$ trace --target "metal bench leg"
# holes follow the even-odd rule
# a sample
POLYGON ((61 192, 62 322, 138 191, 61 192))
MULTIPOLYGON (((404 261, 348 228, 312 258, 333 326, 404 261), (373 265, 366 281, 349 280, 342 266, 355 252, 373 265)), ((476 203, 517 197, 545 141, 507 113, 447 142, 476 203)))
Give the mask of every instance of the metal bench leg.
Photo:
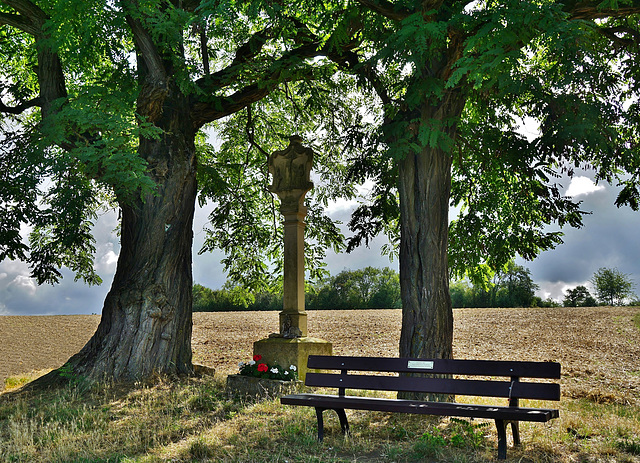
POLYGON ((498 438, 498 459, 506 459, 507 448, 506 431, 506 424, 504 420, 496 419, 495 421, 497 430, 498 438))
POLYGON ((326 409, 319 407, 315 407, 317 417, 318 427, 318 441, 322 443, 324 435, 323 420, 323 411, 326 409))
POLYGON ((521 444, 519 430, 519 422, 517 421, 513 421, 512 423, 511 421, 512 432, 513 436, 514 446, 518 446, 521 444))
POLYGON ((342 432, 344 434, 348 434, 349 432, 349 425, 347 419, 346 414, 344 409, 334 409, 336 412, 339 418, 340 423, 342 432))

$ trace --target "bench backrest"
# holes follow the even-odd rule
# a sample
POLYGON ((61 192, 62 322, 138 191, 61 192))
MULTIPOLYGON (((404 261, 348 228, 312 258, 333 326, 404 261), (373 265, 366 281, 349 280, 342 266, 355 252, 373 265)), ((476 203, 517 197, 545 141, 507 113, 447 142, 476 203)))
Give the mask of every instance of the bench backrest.
POLYGON ((379 390, 496 397, 505 397, 515 402, 519 399, 560 400, 560 384, 545 382, 523 382, 520 378, 553 379, 560 379, 560 364, 553 362, 534 362, 440 359, 419 359, 335 356, 312 356, 308 358, 308 370, 339 370, 340 374, 307 372, 305 384, 309 386, 338 388, 341 396, 345 389, 379 390), (368 372, 401 373, 401 376, 350 374, 354 371, 368 372), (476 376, 490 377, 490 379, 465 379, 446 377, 437 377, 437 375, 476 376), (409 373, 417 373, 421 376, 405 376, 409 373), (502 376, 509 379, 495 379, 502 376))

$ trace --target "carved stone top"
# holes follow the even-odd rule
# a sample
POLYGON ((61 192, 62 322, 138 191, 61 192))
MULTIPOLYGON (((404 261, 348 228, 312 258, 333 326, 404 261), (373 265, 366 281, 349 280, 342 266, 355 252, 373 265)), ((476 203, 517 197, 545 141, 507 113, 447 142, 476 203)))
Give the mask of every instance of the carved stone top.
POLYGON ((288 147, 283 150, 274 152, 269 158, 269 171, 273 177, 273 182, 269 189, 272 192, 277 194, 282 198, 294 196, 300 198, 314 186, 310 179, 310 173, 313 162, 313 153, 312 149, 302 146, 302 137, 294 135, 289 138, 290 142, 288 147))

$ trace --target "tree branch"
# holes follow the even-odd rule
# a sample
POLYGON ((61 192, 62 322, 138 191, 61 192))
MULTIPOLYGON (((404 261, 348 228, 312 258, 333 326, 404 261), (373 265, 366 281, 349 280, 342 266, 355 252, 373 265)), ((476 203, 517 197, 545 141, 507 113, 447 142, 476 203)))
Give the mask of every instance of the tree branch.
POLYGON ((571 19, 593 20, 598 19, 602 19, 614 17, 624 17, 635 14, 640 14, 640 0, 632 0, 630 4, 624 5, 617 9, 607 8, 598 8, 600 1, 582 1, 568 0, 564 2, 563 10, 571 15, 571 19))
POLYGON ((27 18, 30 22, 30 26, 34 32, 32 34, 41 33, 41 28, 42 26, 48 18, 45 12, 29 0, 2 0, 3 3, 17 11, 23 18, 27 18))
POLYGON ((136 46, 139 50, 139 54, 146 66, 152 81, 157 82, 166 83, 167 79, 165 68, 157 48, 150 35, 140 20, 135 18, 132 13, 138 9, 137 0, 122 0, 126 14, 126 20, 132 32, 136 46))
POLYGON ((267 40, 273 37, 273 30, 270 28, 266 28, 253 34, 246 43, 239 47, 236 52, 235 58, 230 66, 232 67, 249 61, 257 56, 263 48, 267 40))
POLYGON ((633 45, 640 45, 640 31, 628 27, 620 26, 619 27, 601 28, 599 30, 600 33, 622 47, 629 47, 633 45), (616 35, 620 33, 624 33, 632 37, 630 38, 624 38, 616 35))
MULTIPOLYGON (((228 67, 215 73, 201 78, 195 82, 205 96, 197 97, 192 104, 194 123, 196 127, 231 114, 263 98, 281 82, 293 80, 292 77, 282 77, 283 72, 294 67, 296 63, 304 59, 337 54, 330 39, 322 50, 321 43, 304 24, 294 19, 290 18, 295 25, 297 33, 294 40, 298 47, 285 53, 271 64, 256 81, 257 83, 251 84, 229 96, 208 98, 207 96, 237 83, 246 63, 258 56, 268 39, 274 37, 274 31, 269 28, 260 31, 251 36, 248 41, 239 48, 233 61, 228 67)), ((348 43, 341 46, 344 51, 349 51, 353 43, 348 43)), ((300 79, 301 75, 297 75, 294 79, 300 79)), ((311 73, 309 68, 305 75, 311 73)))
MULTIPOLYGON (((286 53, 272 64, 255 83, 248 85, 229 96, 223 97, 213 97, 206 100, 201 97, 194 101, 192 115, 196 129, 207 123, 228 116, 263 98, 281 82, 283 70, 290 69, 293 61, 325 55, 317 43, 311 43, 286 53)), ((218 80, 211 76, 198 80, 197 83, 203 91, 205 95, 209 95, 235 82, 238 76, 233 73, 223 76, 224 73, 219 73, 218 80)), ((290 77, 283 80, 291 80, 290 77)), ((300 78, 299 74, 296 78, 300 78)))
POLYGON ((48 15, 34 3, 28 0, 0 0, 6 5, 17 11, 20 15, 8 14, 2 14, 1 21, 16 27, 30 34, 35 38, 38 64, 37 72, 39 89, 39 97, 12 108, 2 105, 4 112, 21 112, 33 106, 40 106, 43 120, 47 118, 51 111, 53 101, 67 96, 65 85, 65 80, 60 59, 56 51, 47 43, 48 37, 43 27, 48 19, 48 15))
POLYGON ((405 9, 399 8, 389 1, 387 0, 357 0, 360 4, 377 13, 391 20, 400 21, 411 15, 411 12, 405 9))
POLYGON ((11 107, 6 106, 0 99, 0 113, 11 114, 16 114, 14 115, 20 114, 30 108, 40 106, 41 102, 41 97, 37 97, 30 100, 24 102, 18 105, 11 107))
POLYGON ((206 75, 196 81, 196 85, 208 94, 207 88, 212 89, 231 85, 237 82, 238 76, 244 68, 244 64, 255 58, 262 49, 267 39, 273 36, 272 30, 268 28, 257 32, 250 37, 243 45, 239 47, 231 64, 225 68, 214 73, 206 75))
POLYGON ((203 64, 203 68, 205 75, 211 74, 210 73, 209 55, 208 51, 207 42, 206 27, 206 23, 203 22, 200 26, 199 36, 200 40, 201 52, 203 64))
POLYGON ((342 68, 365 79, 372 87, 385 106, 391 105, 395 102, 389 95, 385 86, 373 67, 370 63, 362 63, 356 52, 350 51, 340 55, 336 54, 330 54, 328 57, 338 64, 342 68))
POLYGON ((33 36, 38 33, 38 28, 34 26, 32 22, 26 19, 22 16, 13 14, 5 13, 0 12, 0 25, 7 25, 13 27, 29 34, 33 36))

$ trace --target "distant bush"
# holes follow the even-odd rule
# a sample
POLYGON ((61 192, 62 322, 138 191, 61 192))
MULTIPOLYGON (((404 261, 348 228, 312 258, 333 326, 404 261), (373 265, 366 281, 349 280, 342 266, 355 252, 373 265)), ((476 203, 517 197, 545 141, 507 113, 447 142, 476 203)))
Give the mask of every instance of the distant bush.
POLYGON ((367 267, 359 270, 344 270, 335 276, 331 276, 311 288, 306 295, 306 306, 310 309, 380 309, 401 308, 400 284, 398 273, 390 268, 382 268, 367 267))
MULTIPOLYGON (((305 307, 310 310, 331 309, 378 309, 401 308, 399 276, 397 272, 388 268, 379 269, 371 267, 355 270, 344 270, 335 276, 331 276, 308 288, 305 295, 305 307)), ((283 310, 283 299, 280 290, 255 293, 228 282, 221 289, 213 290, 196 283, 193 288, 193 312, 283 310)))

